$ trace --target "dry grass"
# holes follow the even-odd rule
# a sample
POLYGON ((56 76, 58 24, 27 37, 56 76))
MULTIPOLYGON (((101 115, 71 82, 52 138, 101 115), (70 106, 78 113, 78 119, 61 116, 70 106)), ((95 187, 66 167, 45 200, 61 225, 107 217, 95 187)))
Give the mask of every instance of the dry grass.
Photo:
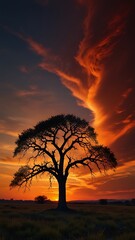
POLYGON ((13 201, 13 202, 7 204, 3 203, 0 203, 0 240, 53 240, 51 239, 58 240, 135 240, 135 206, 113 206, 107 205, 107 206, 84 204, 70 204, 70 207, 76 211, 64 213, 53 210, 48 210, 56 207, 56 205, 52 203, 45 204, 23 203, 18 204, 13 201))

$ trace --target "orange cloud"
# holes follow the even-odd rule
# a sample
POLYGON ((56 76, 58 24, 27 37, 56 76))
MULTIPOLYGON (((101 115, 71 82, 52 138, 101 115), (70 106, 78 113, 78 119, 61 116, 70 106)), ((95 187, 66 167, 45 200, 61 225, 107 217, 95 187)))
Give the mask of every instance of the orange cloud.
MULTIPOLYGON (((42 62, 37 65, 45 70, 53 73, 60 77, 63 84, 71 91, 73 96, 76 97, 78 104, 83 106, 93 112, 94 119, 92 123, 99 135, 99 139, 102 143, 107 144, 111 144, 126 133, 135 126, 134 120, 129 120, 126 115, 121 121, 123 123, 120 128, 116 128, 118 120, 112 112, 108 112, 105 105, 103 105, 101 100, 98 97, 100 91, 104 86, 104 82, 106 71, 106 63, 109 58, 112 54, 114 50, 117 46, 120 38, 123 33, 125 26, 126 18, 129 11, 129 7, 118 8, 115 13, 112 14, 108 17, 107 15, 107 22, 103 24, 104 28, 98 37, 94 36, 93 38, 92 26, 96 12, 96 6, 93 1, 79 1, 80 3, 84 3, 87 9, 87 16, 85 17, 83 26, 84 28, 84 36, 79 45, 77 54, 74 59, 76 62, 78 69, 81 70, 82 75, 80 77, 76 76, 75 70, 74 72, 69 69, 67 70, 62 60, 57 55, 53 54, 51 50, 46 48, 41 44, 37 42, 30 37, 26 37, 20 33, 16 35, 26 42, 31 50, 37 54, 42 57, 42 62)), ((119 102, 123 103, 129 96, 132 92, 132 88, 130 86, 122 95, 122 101, 121 98, 121 93, 119 97, 119 102)), ((125 111, 116 107, 117 101, 114 102, 115 114, 119 115, 125 111)), ((29 92, 21 92, 20 95, 27 95, 33 93, 28 91, 29 92)))
POLYGON ((9 126, 6 125, 8 124, 3 121, 5 120, 0 120, 0 133, 9 135, 10 136, 17 137, 18 135, 18 134, 17 130, 11 130, 9 126))
MULTIPOLYGON (((92 33, 90 32, 91 22, 91 12, 89 8, 88 15, 85 20, 84 37, 80 44, 78 52, 76 59, 81 66, 83 67, 87 74, 88 85, 87 86, 88 90, 87 94, 87 98, 85 102, 86 106, 93 111, 95 118, 93 123, 94 127, 99 131, 99 135, 103 132, 105 132, 102 125, 108 117, 108 113, 105 112, 104 108, 98 99, 98 92, 100 88, 104 83, 104 74, 106 70, 105 68, 104 61, 106 59, 110 56, 114 48, 117 44, 119 38, 122 33, 125 23, 124 18, 125 20, 126 13, 119 15, 114 16, 112 20, 109 22, 106 35, 104 35, 102 39, 100 39, 96 42, 91 44, 91 38, 92 33)), ((119 131, 117 130, 118 133, 115 132, 115 136, 112 138, 114 132, 108 129, 104 135, 105 136, 99 139, 103 142, 106 143, 105 139, 107 139, 107 143, 110 144, 124 134, 129 129, 135 125, 132 123, 119 131)), ((126 97, 130 94, 131 88, 122 96, 126 97)))
POLYGON ((17 94, 17 96, 23 97, 30 96, 41 95, 41 90, 37 88, 37 86, 32 85, 34 86, 31 85, 28 90, 18 90, 16 94, 17 94))

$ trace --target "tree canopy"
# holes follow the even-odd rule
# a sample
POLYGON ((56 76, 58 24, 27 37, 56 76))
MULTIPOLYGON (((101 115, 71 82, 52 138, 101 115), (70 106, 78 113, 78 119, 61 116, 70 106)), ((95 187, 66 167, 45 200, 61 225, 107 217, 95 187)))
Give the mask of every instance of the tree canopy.
POLYGON ((39 122, 35 127, 27 129, 20 134, 16 142, 16 147, 14 152, 14 156, 21 154, 25 155, 28 154, 28 161, 26 165, 21 167, 14 175, 14 177, 10 185, 11 187, 20 186, 30 184, 33 178, 38 175, 43 174, 47 171, 50 175, 50 183, 52 177, 55 177, 58 182, 59 188, 59 208, 66 208, 66 182, 71 168, 75 168, 82 165, 88 168, 92 175, 96 169, 101 172, 111 168, 114 169, 117 165, 117 161, 112 151, 108 147, 100 145, 98 143, 96 135, 94 128, 90 126, 88 122, 85 120, 70 114, 67 115, 60 115, 54 116, 44 121, 39 122))

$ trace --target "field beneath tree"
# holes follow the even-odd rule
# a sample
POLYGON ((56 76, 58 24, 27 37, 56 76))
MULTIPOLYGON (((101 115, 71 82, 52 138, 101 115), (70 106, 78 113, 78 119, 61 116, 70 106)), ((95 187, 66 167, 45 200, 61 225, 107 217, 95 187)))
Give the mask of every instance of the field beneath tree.
POLYGON ((18 203, 14 201, 8 202, 0 202, 0 240, 67 240, 135 240, 135 206, 118 206, 108 205, 104 206, 100 205, 82 204, 69 204, 69 207, 73 209, 74 211, 63 213, 52 209, 56 207, 56 203, 37 204, 33 202, 31 203, 21 202, 23 203, 18 203))

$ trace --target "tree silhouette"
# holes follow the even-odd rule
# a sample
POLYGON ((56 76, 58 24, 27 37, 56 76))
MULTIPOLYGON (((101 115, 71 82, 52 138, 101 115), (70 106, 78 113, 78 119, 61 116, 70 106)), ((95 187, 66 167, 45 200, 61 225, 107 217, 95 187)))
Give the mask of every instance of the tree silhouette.
POLYGON ((40 196, 35 197, 35 202, 42 204, 49 201, 47 197, 48 196, 42 195, 38 195, 40 196))
POLYGON ((109 148, 99 145, 96 139, 96 134, 94 130, 87 121, 78 117, 68 114, 70 115, 60 115, 54 116, 44 121, 39 122, 34 128, 27 129, 20 134, 16 143, 17 147, 15 148, 14 155, 15 156, 21 153, 24 155, 28 152, 28 164, 22 167, 15 173, 10 185, 12 187, 25 185, 26 186, 31 183, 32 180, 35 176, 46 173, 46 172, 50 174, 50 184, 52 176, 57 180, 59 189, 58 209, 64 210, 67 209, 66 198, 66 184, 69 173, 71 168, 76 168, 82 165, 88 167, 91 174, 94 174, 94 171, 99 171, 101 172, 111 168, 114 169, 117 164, 116 158, 109 148))

